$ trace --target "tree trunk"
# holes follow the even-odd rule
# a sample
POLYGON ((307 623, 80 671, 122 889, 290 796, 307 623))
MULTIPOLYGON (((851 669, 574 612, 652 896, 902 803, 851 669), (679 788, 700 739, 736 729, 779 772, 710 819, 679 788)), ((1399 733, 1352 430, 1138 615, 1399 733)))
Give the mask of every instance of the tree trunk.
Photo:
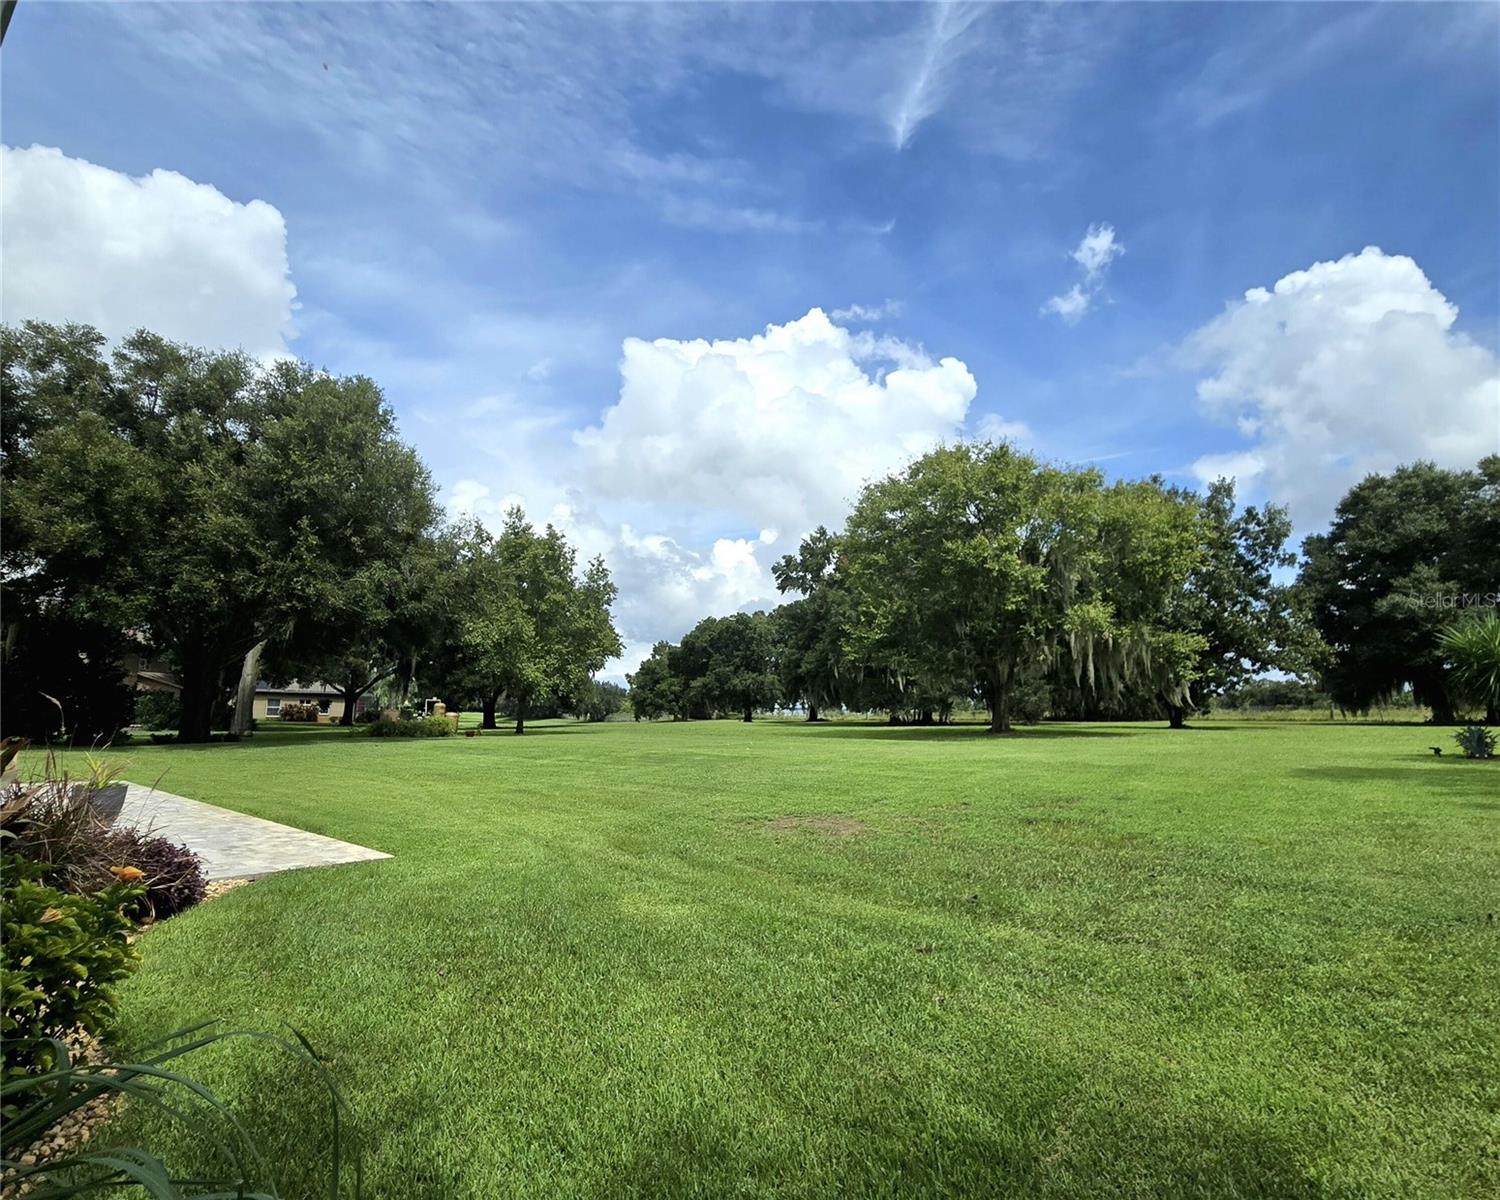
POLYGON ((516 718, 515 733, 521 736, 524 732, 524 725, 527 707, 526 699, 524 698, 518 698, 516 706, 516 718))
POLYGON ((753 720, 753 709, 751 706, 747 705, 744 710, 743 715, 743 721, 750 724, 753 720))
POLYGON ((490 696, 483 701, 481 729, 496 729, 496 710, 499 697, 499 693, 490 696))
POLYGON ((244 656, 230 728, 232 734, 244 736, 252 732, 254 694, 258 676, 259 661, 268 639, 263 639, 251 648, 244 656))
POLYGON ((1493 702, 1489 702, 1486 707, 1485 724, 1491 726, 1500 725, 1500 706, 1493 702))
POLYGON ((1456 723, 1456 712, 1452 701, 1445 695, 1435 697, 1431 705, 1432 717, 1432 723, 1436 725, 1450 725, 1456 723))
POLYGON ((933 709, 921 709, 917 723, 922 726, 932 726, 935 722, 933 709))
POLYGON ((343 711, 339 721, 340 726, 352 727, 354 720, 355 708, 359 698, 365 690, 363 687, 346 687, 341 692, 343 703, 343 711))
POLYGON ((1008 673, 997 673, 995 684, 991 690, 991 722, 989 732, 993 734, 1008 734, 1012 731, 1010 717, 1010 685, 1008 673))
POLYGON ((210 738, 215 697, 220 671, 208 654, 199 649, 184 654, 181 697, 181 711, 178 729, 178 740, 185 742, 207 742, 210 738))
POLYGON ((808 722, 817 722, 819 718, 817 705, 809 703, 808 706, 808 713, 807 718, 808 722))
POLYGON ((1186 710, 1184 706, 1168 702, 1167 707, 1169 719, 1169 729, 1185 729, 1186 710))

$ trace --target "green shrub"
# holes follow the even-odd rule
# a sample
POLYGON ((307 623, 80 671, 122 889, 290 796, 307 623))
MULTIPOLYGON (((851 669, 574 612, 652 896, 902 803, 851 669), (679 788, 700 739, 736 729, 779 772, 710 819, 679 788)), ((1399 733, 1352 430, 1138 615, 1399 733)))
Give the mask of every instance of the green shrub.
POLYGON ((39 743, 89 746, 112 740, 132 719, 134 695, 119 664, 129 647, 116 625, 97 624, 70 616, 73 604, 49 604, 27 594, 25 571, 7 577, 5 608, 6 636, 0 642, 0 671, 5 681, 0 693, 0 728, 8 734, 22 734, 39 743))
POLYGON ((444 737, 453 735, 456 728, 456 718, 449 716, 429 716, 431 717, 393 720, 380 719, 367 726, 370 737, 444 737))
POLYGON ((180 697, 174 692, 163 690, 159 691, 144 691, 137 693, 135 700, 135 720, 148 730, 175 730, 180 723, 181 713, 180 697))
POLYGON ((1478 725, 1470 725, 1457 732, 1454 736, 1464 756, 1470 759, 1489 759, 1493 757, 1497 742, 1496 735, 1486 728, 1478 725))
POLYGON ((202 901, 207 890, 200 857, 185 846, 173 843, 166 838, 146 835, 135 829, 112 829, 101 841, 99 857, 104 879, 108 878, 114 868, 135 867, 144 873, 141 883, 145 890, 144 898, 130 910, 134 917, 164 920, 202 901))
POLYGON ((568 708, 577 719, 591 722, 604 722, 624 708, 628 694, 626 689, 612 682, 588 679, 579 687, 568 708))
POLYGON ((319 719, 321 709, 316 702, 307 702, 285 701, 280 705, 279 716, 283 722, 316 723, 319 719))
POLYGON ((1468 616, 1449 625, 1441 635, 1440 644, 1451 668, 1452 680, 1460 696, 1493 711, 1500 707, 1500 614, 1493 610, 1468 616))
POLYGON ((135 926, 127 912, 146 892, 135 880, 117 880, 92 896, 64 892, 38 881, 38 867, 17 855, 4 856, 0 906, 3 911, 3 1002, 0 1006, 0 1031, 6 1080, 54 1068, 59 1058, 54 1040, 77 1029, 97 1036, 113 1018, 117 1004, 115 985, 135 968, 140 955, 127 939, 135 926))

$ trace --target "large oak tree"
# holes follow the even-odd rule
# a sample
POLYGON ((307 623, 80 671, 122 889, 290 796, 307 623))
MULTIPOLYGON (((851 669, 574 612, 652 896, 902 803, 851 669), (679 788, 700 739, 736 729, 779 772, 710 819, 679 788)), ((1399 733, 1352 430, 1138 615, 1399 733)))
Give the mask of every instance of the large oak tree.
POLYGON ((1490 596, 1497 590, 1495 562, 1500 539, 1500 456, 1490 454, 1471 471, 1449 471, 1424 461, 1366 477, 1341 499, 1329 531, 1304 541, 1305 562, 1299 580, 1313 621, 1333 656, 1324 680, 1332 696, 1347 709, 1362 710, 1407 686, 1440 724, 1455 720, 1461 695, 1455 690, 1441 638, 1461 608, 1490 596))
POLYGON ((43 605, 134 634, 172 659, 182 683, 181 739, 206 740, 227 683, 251 648, 307 622, 330 620, 362 604, 370 581, 387 574, 414 537, 424 536, 434 518, 430 481, 415 454, 398 439, 393 415, 376 385, 362 377, 338 377, 286 359, 264 366, 243 355, 178 346, 143 331, 127 339, 106 359, 103 339, 92 329, 31 324, 6 332, 5 399, 20 416, 6 441, 5 583, 43 605))
POLYGON ((1166 592, 1180 584, 1197 553, 1190 523, 1179 506, 1153 487, 1122 485, 1107 489, 1099 472, 1047 466, 1005 444, 961 444, 932 451, 901 472, 867 486, 855 507, 839 550, 855 606, 845 642, 853 661, 882 664, 898 679, 930 687, 968 681, 990 708, 992 732, 1010 732, 1014 697, 1024 678, 1066 656, 1081 678, 1094 679, 1103 666, 1117 675, 1156 664, 1167 654, 1181 658, 1184 646, 1149 620, 1166 592), (1128 573, 1119 568, 1126 557, 1134 564, 1128 573))

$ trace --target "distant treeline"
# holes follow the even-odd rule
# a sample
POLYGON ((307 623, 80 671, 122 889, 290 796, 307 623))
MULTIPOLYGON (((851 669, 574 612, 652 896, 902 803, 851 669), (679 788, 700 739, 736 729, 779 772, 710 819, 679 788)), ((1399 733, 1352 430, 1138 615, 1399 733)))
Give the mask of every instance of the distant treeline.
MULTIPOLYGON (((1358 715, 1368 710, 1350 710, 1339 704, 1338 700, 1316 680, 1283 679, 1259 679, 1249 680, 1213 699, 1214 711, 1239 712, 1255 710, 1330 710, 1342 715, 1358 715)), ((1411 713, 1423 708, 1409 690, 1403 690, 1386 697, 1371 707, 1411 713)))
MULTIPOLYGON (((85 325, 0 327, 0 480, 6 501, 0 548, 0 733, 89 742, 110 738, 132 718, 135 701, 124 664, 162 661, 181 687, 173 714, 181 739, 200 741, 231 722, 245 728, 256 681, 324 680, 342 694, 347 722, 359 697, 441 696, 451 707, 514 715, 517 733, 536 714, 610 715, 622 698, 592 676, 623 649, 610 612, 617 591, 602 560, 581 564, 562 533, 509 511, 499 531, 443 518, 427 468, 398 435, 392 411, 371 379, 177 345, 142 330, 106 353, 104 337, 85 325)), ((660 642, 630 680, 638 718, 752 717, 759 710, 884 712, 894 721, 931 722, 982 708, 997 732, 1040 717, 1168 718, 1173 725, 1269 671, 1292 675, 1354 713, 1408 694, 1440 721, 1500 705, 1499 455, 1461 472, 1419 463, 1362 480, 1340 503, 1329 531, 1306 540, 1296 580, 1287 513, 1277 506, 1240 508, 1226 479, 1200 493, 1156 479, 1108 481, 1100 471, 1046 464, 1005 444, 961 443, 936 450, 863 490, 840 533, 817 528, 773 572, 786 601, 772 612, 707 618, 675 644, 660 642)))
POLYGON ((1099 471, 1046 465, 1006 445, 961 444, 932 451, 905 470, 865 487, 841 534, 819 528, 774 568, 780 591, 797 597, 771 611, 704 619, 676 644, 660 642, 630 679, 637 719, 742 717, 776 706, 805 711, 810 721, 832 712, 885 712, 894 723, 933 723, 983 707, 995 732, 1042 718, 1167 719, 1175 727, 1207 707, 1325 706, 1354 714, 1382 705, 1424 705, 1440 723, 1477 709, 1494 723, 1500 664, 1495 547, 1500 545, 1500 456, 1488 456, 1472 471, 1447 471, 1423 462, 1364 479, 1342 499, 1329 532, 1308 538, 1294 582, 1288 513, 1278 506, 1237 508, 1233 482, 1219 479, 1201 494, 1153 479, 1108 483, 1099 471))

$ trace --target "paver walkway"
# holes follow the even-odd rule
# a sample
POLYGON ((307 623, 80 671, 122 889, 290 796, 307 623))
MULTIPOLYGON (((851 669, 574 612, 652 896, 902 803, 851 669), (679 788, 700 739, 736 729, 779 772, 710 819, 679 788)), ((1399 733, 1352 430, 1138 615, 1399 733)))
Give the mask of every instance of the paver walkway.
POLYGON ((286 870, 390 858, 389 854, 131 783, 116 825, 133 827, 187 846, 202 859, 206 879, 251 878, 286 870))

